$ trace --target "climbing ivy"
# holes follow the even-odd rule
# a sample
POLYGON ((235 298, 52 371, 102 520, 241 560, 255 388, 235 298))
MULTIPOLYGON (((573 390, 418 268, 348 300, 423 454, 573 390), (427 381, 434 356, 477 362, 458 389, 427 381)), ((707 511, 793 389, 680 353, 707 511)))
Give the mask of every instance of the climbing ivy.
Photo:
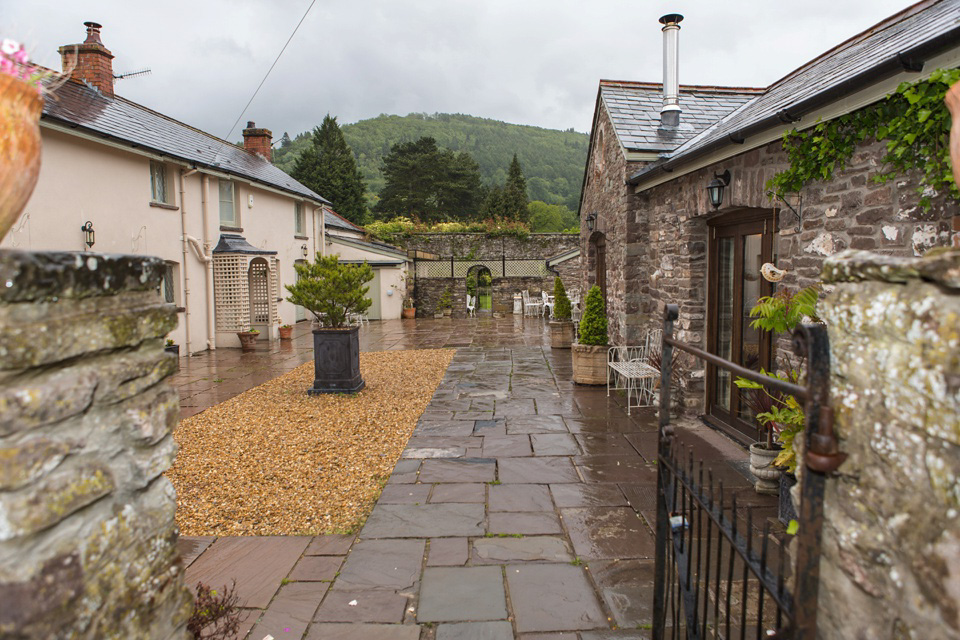
POLYGON ((871 179, 878 183, 885 183, 912 169, 921 170, 921 183, 917 190, 921 197, 919 204, 925 211, 931 204, 928 188, 947 195, 951 200, 960 201, 960 192, 952 177, 948 144, 951 118, 943 99, 950 86, 960 80, 960 69, 937 69, 927 79, 912 83, 902 82, 896 91, 878 103, 825 122, 818 122, 814 127, 801 131, 793 130, 783 133, 783 146, 790 162, 789 168, 777 174, 767 182, 767 189, 775 196, 798 191, 810 182, 830 179, 836 171, 843 170, 859 144, 870 137, 886 143, 886 153, 882 159, 885 167, 871 179))

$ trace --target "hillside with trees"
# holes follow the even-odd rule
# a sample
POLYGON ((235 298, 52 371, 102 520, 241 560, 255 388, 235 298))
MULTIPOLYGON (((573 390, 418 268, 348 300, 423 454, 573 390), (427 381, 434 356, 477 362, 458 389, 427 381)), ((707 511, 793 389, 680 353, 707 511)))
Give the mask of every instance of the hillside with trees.
MULTIPOLYGON (((529 200, 565 206, 574 211, 578 206, 584 165, 587 155, 588 135, 571 130, 561 131, 514 124, 459 114, 412 114, 405 116, 386 115, 340 126, 344 138, 356 157, 367 189, 367 202, 373 209, 386 184, 382 161, 396 144, 414 143, 424 137, 434 138, 437 148, 455 153, 467 152, 478 167, 483 186, 490 188, 507 184, 512 159, 515 154, 523 170, 529 200)), ((291 174, 300 154, 312 144, 313 132, 304 132, 291 139, 285 133, 274 154, 274 164, 291 174)))

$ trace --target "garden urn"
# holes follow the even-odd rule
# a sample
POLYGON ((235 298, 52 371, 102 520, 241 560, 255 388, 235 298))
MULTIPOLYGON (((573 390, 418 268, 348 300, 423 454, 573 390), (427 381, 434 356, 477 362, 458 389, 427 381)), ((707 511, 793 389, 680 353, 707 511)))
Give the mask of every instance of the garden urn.
POLYGON ((778 495, 780 488, 781 469, 773 464, 780 452, 780 448, 767 448, 766 443, 754 443, 749 448, 750 456, 749 460, 750 470, 756 480, 755 489, 757 493, 768 495, 778 495))
POLYGON ((10 75, 0 74, 0 241, 4 237, 18 218, 29 200, 38 179, 41 161, 41 142, 39 124, 43 101, 35 86, 10 75))
POLYGON ((259 331, 238 331, 237 334, 239 340, 240 340, 242 351, 251 351, 255 349, 255 344, 259 337, 259 331))

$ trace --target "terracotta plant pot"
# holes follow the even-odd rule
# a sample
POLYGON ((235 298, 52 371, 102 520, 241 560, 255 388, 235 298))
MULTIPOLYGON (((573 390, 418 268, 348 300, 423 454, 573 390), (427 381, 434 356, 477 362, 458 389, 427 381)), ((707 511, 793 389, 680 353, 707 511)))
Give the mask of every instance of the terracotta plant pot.
POLYGON ((578 384, 585 385, 605 385, 607 381, 607 359, 608 347, 604 345, 582 345, 574 342, 571 347, 573 366, 573 381, 578 384))
POLYGON ((402 318, 407 319, 411 319, 415 318, 416 313, 416 309, 411 307, 412 308, 406 308, 402 309, 402 318))
POLYGON ((282 326, 278 328, 280 340, 292 340, 292 334, 293 326, 282 326))
POLYGON ((0 74, 0 241, 4 237, 20 215, 32 194, 38 178, 41 161, 41 141, 39 123, 43 102, 36 89, 26 82, 5 74, 0 74))
POLYGON ((251 351, 255 349, 255 344, 259 337, 259 332, 253 332, 245 331, 236 333, 241 343, 241 347, 243 351, 251 351))
POLYGON ((750 458, 750 469, 756 480, 755 487, 756 493, 768 495, 779 495, 781 470, 772 463, 780 452, 779 448, 768 449, 766 443, 755 443, 749 446, 750 458))
POLYGON ((570 349, 574 339, 574 326, 572 321, 550 321, 551 345, 552 349, 570 349))

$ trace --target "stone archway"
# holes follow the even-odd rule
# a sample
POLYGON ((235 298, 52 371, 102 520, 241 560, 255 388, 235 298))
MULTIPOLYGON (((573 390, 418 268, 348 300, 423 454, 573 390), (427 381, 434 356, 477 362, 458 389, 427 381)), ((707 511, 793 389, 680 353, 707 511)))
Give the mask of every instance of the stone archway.
POLYGON ((492 273, 488 267, 481 265, 476 265, 468 268, 466 279, 466 287, 467 295, 476 296, 477 298, 476 309, 477 313, 491 313, 493 309, 492 298, 492 286, 493 282, 492 273))

